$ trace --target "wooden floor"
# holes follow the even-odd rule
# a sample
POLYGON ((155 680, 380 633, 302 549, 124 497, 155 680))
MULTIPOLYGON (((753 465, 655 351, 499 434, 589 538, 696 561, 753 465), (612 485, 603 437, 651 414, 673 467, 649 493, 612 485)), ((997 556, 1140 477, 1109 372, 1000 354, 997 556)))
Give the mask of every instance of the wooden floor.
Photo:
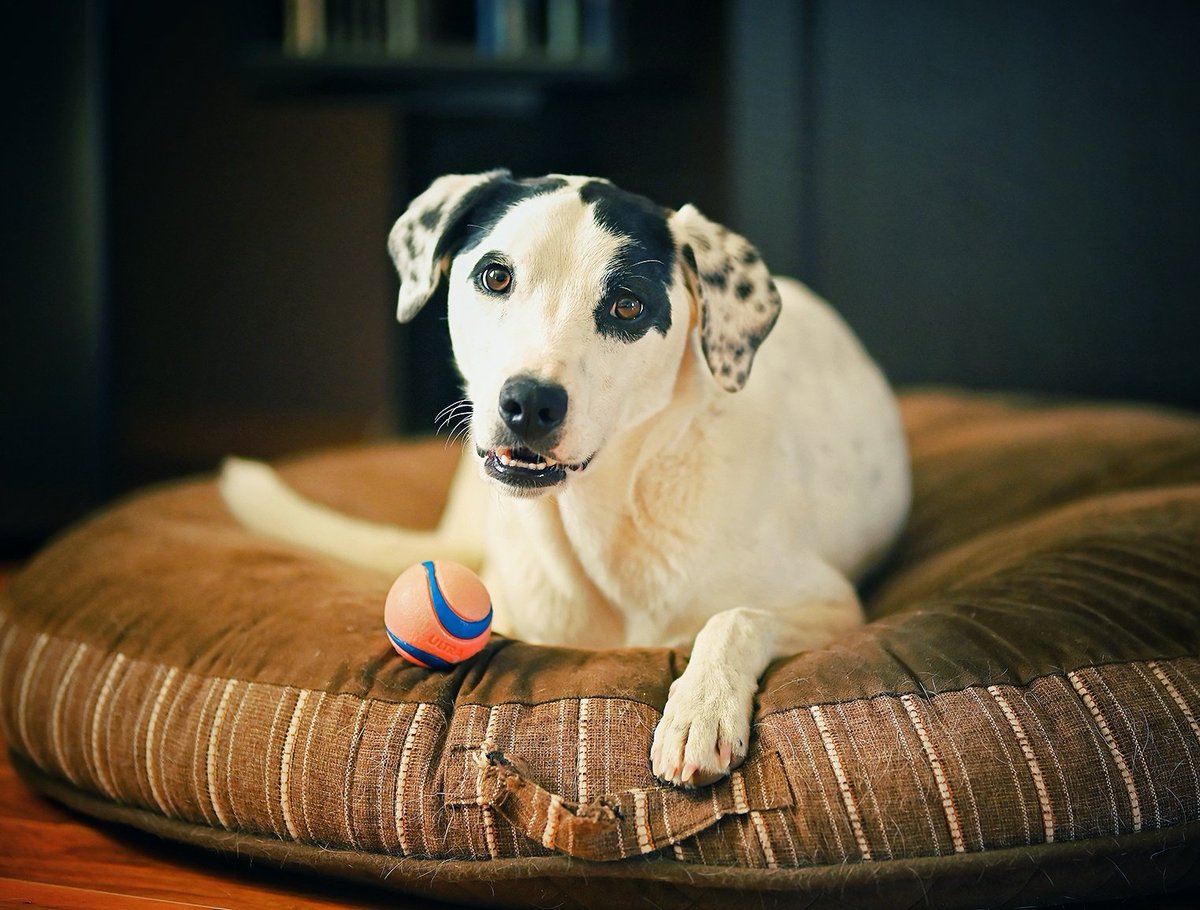
POLYGON ((445 906, 388 892, 296 875, 175 844, 122 826, 109 825, 79 816, 32 793, 17 776, 5 752, 0 762, 0 907, 91 908, 221 907, 260 910, 391 907, 406 908, 445 906))

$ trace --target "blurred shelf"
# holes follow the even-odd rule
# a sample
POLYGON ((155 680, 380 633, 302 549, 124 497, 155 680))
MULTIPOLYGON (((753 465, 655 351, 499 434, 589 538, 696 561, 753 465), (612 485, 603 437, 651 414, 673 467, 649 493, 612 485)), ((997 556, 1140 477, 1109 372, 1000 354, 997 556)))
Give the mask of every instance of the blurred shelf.
POLYGON ((246 50, 242 59, 245 69, 262 84, 277 88, 307 91, 369 92, 383 90, 426 90, 432 88, 464 89, 477 88, 546 88, 568 85, 600 85, 618 83, 633 72, 630 66, 603 61, 582 61, 566 63, 532 55, 515 58, 484 59, 469 49, 444 49, 416 54, 400 59, 360 52, 330 52, 317 57, 298 57, 262 47, 246 50))
POLYGON ((240 57, 246 72, 263 87, 284 92, 360 95, 392 94, 395 100, 441 92, 539 92, 565 87, 613 85, 644 69, 630 55, 624 24, 630 10, 628 0, 260 0, 242 7, 240 57))

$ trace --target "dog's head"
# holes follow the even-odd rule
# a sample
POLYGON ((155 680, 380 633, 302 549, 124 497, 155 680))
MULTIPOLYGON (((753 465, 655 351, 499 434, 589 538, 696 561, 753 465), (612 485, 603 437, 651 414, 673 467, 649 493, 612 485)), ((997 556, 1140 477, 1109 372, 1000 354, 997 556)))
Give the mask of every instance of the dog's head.
POLYGON ((507 171, 441 177, 416 199, 391 230, 388 245, 401 279, 397 314, 401 322, 411 319, 432 295, 444 274, 449 276, 449 324, 456 360, 473 407, 472 437, 487 474, 512 494, 531 495, 569 483, 619 433, 640 424, 669 405, 688 344, 695 343, 718 387, 734 393, 746 383, 755 353, 775 322, 780 308, 779 295, 756 250, 745 239, 708 220, 690 205, 673 212, 597 178, 556 176, 515 181, 507 171))

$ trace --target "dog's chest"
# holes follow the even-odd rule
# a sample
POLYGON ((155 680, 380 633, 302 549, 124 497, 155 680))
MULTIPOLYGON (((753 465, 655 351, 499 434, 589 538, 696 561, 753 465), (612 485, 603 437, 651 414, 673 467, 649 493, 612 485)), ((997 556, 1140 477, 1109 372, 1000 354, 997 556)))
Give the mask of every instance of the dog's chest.
POLYGON ((702 623, 702 617, 692 622, 684 615, 692 602, 696 545, 687 485, 680 479, 688 475, 663 473, 606 501, 563 496, 558 505, 564 535, 588 581, 623 620, 626 646, 660 646, 692 637, 702 623))
POLYGON ((505 503, 498 511, 502 533, 491 534, 492 550, 488 559, 488 584, 512 626, 507 631, 527 640, 587 647, 657 646, 678 644, 690 640, 702 623, 683 616, 681 606, 693 602, 687 573, 689 540, 677 523, 665 520, 667 512, 648 511, 633 503, 603 505, 567 497, 505 503))

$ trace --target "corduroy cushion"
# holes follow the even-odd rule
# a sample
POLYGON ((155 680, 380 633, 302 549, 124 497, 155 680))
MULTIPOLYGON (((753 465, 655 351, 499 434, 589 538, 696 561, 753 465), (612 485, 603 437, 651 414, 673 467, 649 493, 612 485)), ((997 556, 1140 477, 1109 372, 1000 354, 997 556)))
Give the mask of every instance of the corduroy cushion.
MULTIPOLYGON (((606 907, 635 897, 663 907, 725 906, 750 892, 753 905, 935 906, 1024 905, 1170 889, 1197 881, 1200 817, 1200 419, 1139 408, 1056 405, 957 394, 913 393, 903 399, 915 467, 915 511, 902 541, 867 593, 871 624, 828 649, 776 661, 762 680, 750 757, 728 781, 691 793, 658 786, 646 762, 652 729, 685 655, 659 649, 589 652, 494 640, 480 658, 444 675, 415 669, 394 656, 380 626, 388 579, 248 535, 230 519, 209 480, 170 485, 117 504, 55 541, 14 580, 0 604, 2 718, 16 764, 35 786, 86 812, 208 846, 445 898, 506 905, 606 907)), ((335 452, 295 460, 283 472, 300 490, 348 512, 420 526, 434 522, 455 458, 440 442, 335 452)))

